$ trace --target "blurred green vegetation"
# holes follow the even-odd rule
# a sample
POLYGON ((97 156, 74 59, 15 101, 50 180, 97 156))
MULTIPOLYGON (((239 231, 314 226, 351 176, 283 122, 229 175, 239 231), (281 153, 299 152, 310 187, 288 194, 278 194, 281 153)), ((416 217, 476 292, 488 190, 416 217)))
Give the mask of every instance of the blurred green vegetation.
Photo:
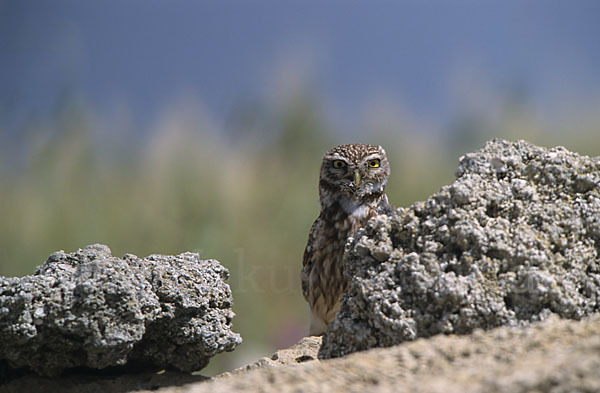
POLYGON ((234 330, 242 334, 245 343, 233 353, 219 356, 205 372, 209 374, 249 362, 296 341, 304 334, 307 323, 307 310, 301 294, 298 275, 303 251, 310 226, 318 214, 317 183, 321 155, 335 144, 358 142, 384 145, 393 168, 387 193, 395 206, 407 206, 426 197, 451 181, 459 155, 473 150, 492 137, 523 139, 546 146, 560 144, 585 154, 598 155, 600 144, 600 124, 572 129, 565 133, 544 133, 538 123, 524 112, 508 106, 499 120, 492 122, 470 114, 458 119, 450 135, 430 135, 413 132, 403 124, 381 124, 369 130, 351 130, 352 137, 330 127, 316 100, 308 97, 298 97, 271 112, 251 106, 233 115, 232 130, 224 132, 210 125, 197 108, 181 105, 166 113, 149 132, 111 130, 106 137, 89 107, 77 100, 67 99, 60 103, 55 116, 43 122, 32 122, 23 132, 24 146, 16 165, 7 145, 0 148, 0 275, 15 276, 30 274, 52 252, 61 249, 70 252, 91 243, 106 243, 117 257, 130 252, 142 257, 153 253, 176 254, 186 251, 200 252, 203 258, 214 258, 230 269, 235 305, 234 330))

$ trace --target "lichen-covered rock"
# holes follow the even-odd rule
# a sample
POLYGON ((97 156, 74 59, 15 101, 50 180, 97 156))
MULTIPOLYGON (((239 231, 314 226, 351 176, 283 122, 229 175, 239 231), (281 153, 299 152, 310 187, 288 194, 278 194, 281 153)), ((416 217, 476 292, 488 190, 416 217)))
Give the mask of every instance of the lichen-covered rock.
POLYGON ((490 328, 503 325, 520 325, 544 319, 553 313, 565 318, 577 319, 600 311, 600 159, 581 156, 561 147, 546 149, 523 142, 493 141, 488 143, 479 151, 461 157, 456 180, 425 201, 397 211, 395 215, 374 217, 348 246, 345 258, 345 273, 350 283, 348 290, 341 300, 341 309, 325 334, 319 356, 323 358, 335 357, 372 347, 389 346, 408 340, 443 333, 467 334, 478 328, 490 328))
POLYGON ((111 366, 171 368, 189 372, 205 367, 212 356, 220 352, 233 350, 241 341, 240 336, 231 331, 232 299, 230 288, 225 282, 229 272, 215 260, 201 260, 198 254, 186 253, 176 256, 152 255, 144 259, 128 254, 121 259, 112 256, 109 248, 102 245, 91 245, 70 254, 61 251, 54 253, 30 276, 19 278, 0 278, 0 368, 7 370, 24 369, 51 376, 73 367, 105 368, 111 366))

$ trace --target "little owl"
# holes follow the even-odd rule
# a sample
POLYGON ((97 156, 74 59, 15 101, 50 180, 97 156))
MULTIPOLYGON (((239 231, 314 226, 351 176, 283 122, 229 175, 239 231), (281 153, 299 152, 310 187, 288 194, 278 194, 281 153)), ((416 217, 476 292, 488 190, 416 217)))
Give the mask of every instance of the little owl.
POLYGON ((310 335, 322 335, 340 308, 339 299, 347 286, 343 271, 342 257, 347 240, 372 217, 378 214, 389 214, 392 209, 384 192, 390 170, 388 161, 383 147, 361 144, 348 144, 335 147, 324 154, 320 171, 319 187, 320 214, 312 225, 304 255, 301 276, 303 294, 309 305, 311 312, 310 335))

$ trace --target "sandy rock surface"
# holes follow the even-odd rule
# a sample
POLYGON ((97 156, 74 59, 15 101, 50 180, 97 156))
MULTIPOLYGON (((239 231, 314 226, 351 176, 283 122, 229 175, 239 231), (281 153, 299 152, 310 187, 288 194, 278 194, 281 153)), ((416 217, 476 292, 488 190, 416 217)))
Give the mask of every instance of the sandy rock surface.
POLYGON ((217 379, 227 378, 236 375, 243 374, 256 369, 267 367, 273 367, 285 365, 294 365, 318 359, 317 358, 318 352, 322 342, 321 336, 310 336, 302 338, 297 344, 289 348, 279 350, 270 357, 264 357, 255 362, 237 369, 216 376, 217 379))
POLYGON ((532 324, 527 327, 503 327, 487 331, 479 330, 470 335, 440 335, 425 339, 419 339, 388 348, 379 348, 352 354, 338 359, 308 361, 304 363, 261 368, 226 378, 158 390, 163 393, 238 392, 393 392, 504 392, 508 393, 531 392, 596 392, 600 390, 600 317, 581 321, 563 320, 553 317, 545 321, 532 324))

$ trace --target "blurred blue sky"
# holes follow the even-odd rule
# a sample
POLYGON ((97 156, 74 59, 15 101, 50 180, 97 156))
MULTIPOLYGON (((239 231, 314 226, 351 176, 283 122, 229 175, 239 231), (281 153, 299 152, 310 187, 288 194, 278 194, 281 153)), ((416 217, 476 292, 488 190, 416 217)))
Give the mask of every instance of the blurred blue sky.
POLYGON ((285 96, 304 91, 318 97, 329 119, 339 128, 362 122, 380 104, 429 125, 429 131, 444 131, 455 117, 484 101, 491 108, 495 103, 493 96, 520 95, 537 115, 551 120, 566 110, 587 110, 600 103, 600 0, 557 1, 551 0, 486 1, 474 0, 436 1, 350 0, 207 0, 201 1, 119 0, 91 1, 69 0, 0 0, 0 133, 17 133, 28 120, 50 116, 66 90, 88 103, 98 117, 109 116, 124 106, 141 130, 154 122, 158 113, 183 96, 198 99, 217 124, 225 124, 232 111, 247 102, 268 106, 278 104, 285 96))

